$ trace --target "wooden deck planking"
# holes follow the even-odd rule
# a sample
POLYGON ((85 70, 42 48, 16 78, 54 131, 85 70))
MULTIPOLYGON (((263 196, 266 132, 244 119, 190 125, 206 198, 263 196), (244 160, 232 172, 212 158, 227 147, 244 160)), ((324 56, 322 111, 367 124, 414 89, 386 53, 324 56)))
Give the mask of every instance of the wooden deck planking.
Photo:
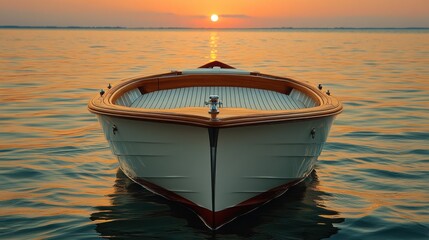
POLYGON ((223 104, 222 108, 243 108, 259 110, 282 110, 297 109, 316 106, 313 100, 301 92, 294 90, 288 95, 272 91, 259 89, 234 87, 222 87, 212 86, 210 87, 192 87, 163 90, 141 95, 134 99, 137 93, 129 93, 133 96, 122 97, 117 100, 119 105, 121 100, 127 104, 131 101, 130 107, 152 109, 168 109, 188 107, 202 107, 207 106, 203 103, 209 100, 209 95, 218 95, 223 104))

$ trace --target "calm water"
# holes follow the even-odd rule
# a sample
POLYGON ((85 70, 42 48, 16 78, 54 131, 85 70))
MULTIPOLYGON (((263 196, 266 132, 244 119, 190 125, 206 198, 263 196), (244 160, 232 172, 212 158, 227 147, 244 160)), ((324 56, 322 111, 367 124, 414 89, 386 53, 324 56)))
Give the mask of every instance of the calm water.
POLYGON ((71 239, 116 238, 239 239, 243 238, 266 239, 429 239, 429 31, 301 30, 271 31, 208 31, 80 30, 5 30, 0 30, 0 239, 71 239), (140 74, 153 74, 195 67, 216 59, 239 68, 296 78, 317 84, 321 83, 344 103, 345 110, 336 120, 327 143, 312 176, 280 198, 225 227, 215 234, 207 230, 196 216, 184 207, 154 195, 128 180, 118 168, 118 163, 110 151, 95 117, 87 111, 87 101, 109 83, 140 74))

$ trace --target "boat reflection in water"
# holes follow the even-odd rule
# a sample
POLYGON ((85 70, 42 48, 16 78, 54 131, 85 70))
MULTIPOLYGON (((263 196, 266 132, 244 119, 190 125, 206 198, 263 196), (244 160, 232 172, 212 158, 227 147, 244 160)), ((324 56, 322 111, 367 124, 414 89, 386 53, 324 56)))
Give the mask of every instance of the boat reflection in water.
POLYGON ((227 225, 215 232, 206 231, 206 227, 195 214, 183 205, 173 201, 169 201, 142 188, 124 175, 122 171, 118 168, 117 176, 112 194, 109 195, 111 206, 95 206, 96 211, 92 213, 90 219, 96 223, 96 231, 100 232, 100 237, 120 239, 130 237, 149 238, 154 237, 161 238, 174 237, 180 239, 184 238, 237 237, 246 237, 255 236, 264 239, 282 238, 301 239, 317 239, 326 238, 336 233, 339 229, 333 225, 345 221, 339 217, 339 213, 322 204, 330 194, 322 191, 318 188, 317 172, 313 171, 307 179, 294 187, 280 197, 227 225))

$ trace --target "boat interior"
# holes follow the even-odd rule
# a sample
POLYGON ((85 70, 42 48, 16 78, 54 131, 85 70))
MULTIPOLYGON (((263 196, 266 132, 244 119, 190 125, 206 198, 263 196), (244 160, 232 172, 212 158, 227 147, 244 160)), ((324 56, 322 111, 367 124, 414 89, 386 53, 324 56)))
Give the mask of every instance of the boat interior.
POLYGON ((94 98, 89 104, 90 111, 96 113, 122 117, 160 121, 208 127, 231 127, 235 126, 286 121, 334 115, 342 110, 341 104, 327 92, 326 94, 316 87, 308 83, 285 77, 281 77, 236 69, 220 62, 213 62, 196 69, 178 71, 150 76, 136 77, 123 80, 105 92, 101 90, 99 98, 94 98))
POLYGON ((210 95, 218 95, 222 103, 222 108, 242 108, 260 110, 289 110, 313 107, 317 105, 312 99, 303 93, 294 89, 288 94, 284 94, 269 90, 261 89, 238 87, 212 86, 210 87, 188 87, 173 89, 161 90, 144 94, 138 88, 130 90, 116 100, 116 104, 133 108, 156 109, 173 109, 191 107, 205 107, 205 102, 210 95))
POLYGON ((137 81, 131 86, 121 89, 120 94, 113 98, 114 104, 127 107, 170 112, 179 111, 184 108, 188 113, 198 115, 207 116, 207 111, 201 111, 201 108, 207 109, 207 101, 210 95, 218 95, 221 103, 220 108, 224 117, 228 116, 269 111, 276 111, 295 110, 315 107, 321 104, 319 100, 315 94, 309 94, 309 90, 302 86, 294 84, 293 80, 285 79, 274 79, 270 76, 254 75, 242 75, 226 74, 210 75, 202 73, 194 74, 187 74, 177 73, 172 76, 165 75, 137 81))

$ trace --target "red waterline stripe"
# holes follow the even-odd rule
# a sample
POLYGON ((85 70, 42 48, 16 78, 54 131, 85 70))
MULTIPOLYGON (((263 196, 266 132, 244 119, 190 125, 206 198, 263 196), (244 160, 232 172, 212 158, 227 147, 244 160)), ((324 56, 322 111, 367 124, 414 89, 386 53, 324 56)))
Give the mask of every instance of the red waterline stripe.
POLYGON ((147 181, 142 178, 134 178, 133 180, 138 183, 142 185, 146 188, 166 198, 174 201, 179 202, 187 206, 193 210, 203 221, 209 228, 213 229, 217 229, 222 226, 239 216, 251 211, 256 208, 273 199, 280 196, 285 192, 291 187, 301 182, 304 178, 299 179, 274 188, 242 202, 232 207, 224 209, 220 211, 214 212, 210 210, 203 207, 199 206, 193 202, 177 194, 168 190, 157 185, 147 181))

